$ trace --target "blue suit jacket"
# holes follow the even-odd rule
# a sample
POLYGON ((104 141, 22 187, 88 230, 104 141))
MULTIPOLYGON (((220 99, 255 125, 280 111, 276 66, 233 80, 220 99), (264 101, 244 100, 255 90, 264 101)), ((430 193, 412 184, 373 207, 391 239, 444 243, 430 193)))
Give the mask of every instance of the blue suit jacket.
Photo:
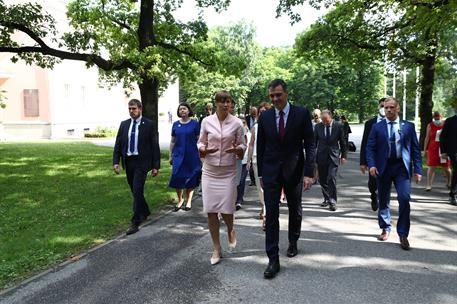
MULTIPOLYGON (((385 171, 386 166, 389 155, 389 140, 386 120, 383 120, 378 123, 374 124, 369 135, 366 151, 366 159, 369 168, 376 167, 381 177, 385 171)), ((412 168, 414 168, 414 173, 422 175, 422 164, 421 153, 414 124, 400 119, 400 133, 401 139, 400 139, 403 163, 409 175, 412 176, 412 168)))
POLYGON ((258 131, 256 140, 257 144, 257 155, 258 175, 262 177, 264 183, 273 183, 277 181, 280 174, 286 182, 294 186, 303 179, 303 176, 313 177, 315 147, 313 130, 309 111, 305 107, 290 105, 290 110, 286 125, 284 138, 281 140, 276 126, 275 109, 271 108, 260 115, 258 122, 258 131), (304 149, 306 153, 306 159, 304 155, 304 149))

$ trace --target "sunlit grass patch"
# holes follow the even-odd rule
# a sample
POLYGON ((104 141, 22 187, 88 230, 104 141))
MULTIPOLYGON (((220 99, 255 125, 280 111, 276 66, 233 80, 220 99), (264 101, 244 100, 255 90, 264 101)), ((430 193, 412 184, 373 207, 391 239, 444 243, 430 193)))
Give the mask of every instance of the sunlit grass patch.
MULTIPOLYGON (((86 142, 74 143, 0 143, 0 288, 4 288, 34 273, 76 255, 81 251, 100 244, 118 234, 128 226, 131 213, 131 196, 123 173, 115 176, 112 171, 112 149, 107 147, 99 147, 86 142)), ((171 170, 167 162, 162 162, 161 174, 156 178, 148 177, 145 189, 145 194, 152 211, 172 199, 175 195, 167 186, 171 170)))

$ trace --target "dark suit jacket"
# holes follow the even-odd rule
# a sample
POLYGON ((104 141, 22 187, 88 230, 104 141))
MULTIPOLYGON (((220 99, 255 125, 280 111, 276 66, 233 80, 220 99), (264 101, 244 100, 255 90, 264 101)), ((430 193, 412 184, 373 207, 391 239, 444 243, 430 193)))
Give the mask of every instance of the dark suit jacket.
POLYGON ((246 123, 249 130, 252 128, 253 124, 251 124, 251 120, 252 116, 250 115, 246 115, 245 118, 246 123))
POLYGON ((443 127, 442 131, 440 135, 440 143, 441 153, 453 154, 457 153, 457 115, 454 115, 454 116, 447 119, 446 120, 443 127))
POLYGON ((337 166, 339 165, 339 161, 340 157, 347 158, 347 149, 345 136, 344 127, 340 122, 333 121, 330 134, 330 138, 328 141, 325 134, 325 125, 322 123, 317 124, 314 130, 314 134, 316 145, 316 162, 319 164, 327 164, 330 160, 337 166))
POLYGON ((275 117, 275 109, 273 108, 266 111, 261 114, 258 120, 257 149, 257 155, 258 175, 262 178, 264 183, 272 183, 277 182, 281 174, 286 183, 297 184, 302 180, 303 176, 313 177, 314 161, 314 152, 315 148, 314 143, 313 129, 309 112, 306 108, 292 105, 291 104, 286 125, 284 138, 281 140, 277 129, 275 117), (306 152, 306 161, 304 155, 304 148, 306 152))
POLYGON ((375 117, 365 122, 363 135, 361 144, 360 155, 360 165, 367 165, 366 154, 366 148, 368 140, 368 137, 371 131, 373 125, 377 123, 378 116, 375 117))
MULTIPOLYGON (((368 166, 369 168, 376 167, 381 177, 384 173, 389 156, 389 140, 386 119, 373 125, 372 129, 369 136, 366 151, 366 155, 368 166)), ((420 149, 414 124, 400 119, 400 141, 402 149, 401 158, 402 156, 403 163, 409 175, 412 176, 412 170, 411 166, 413 166, 415 173, 422 175, 422 168, 421 149, 420 149)))
MULTIPOLYGON (((145 171, 149 171, 153 169, 160 169, 160 149, 157 138, 156 132, 153 128, 152 121, 144 117, 143 116, 138 127, 138 157, 142 166, 145 171)), ((121 122, 117 135, 113 153, 113 164, 119 164, 122 160, 122 164, 125 168, 125 157, 127 156, 128 142, 128 133, 131 122, 131 118, 121 122)))

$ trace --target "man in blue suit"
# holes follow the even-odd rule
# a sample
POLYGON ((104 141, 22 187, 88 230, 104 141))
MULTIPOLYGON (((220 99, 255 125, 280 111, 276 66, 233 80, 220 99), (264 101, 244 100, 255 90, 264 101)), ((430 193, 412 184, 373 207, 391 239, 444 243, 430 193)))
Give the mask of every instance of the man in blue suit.
POLYGON ((292 105, 287 101, 288 93, 286 83, 279 78, 271 82, 269 86, 269 95, 275 107, 262 113, 258 121, 257 146, 257 155, 258 173, 264 193, 266 212, 266 250, 269 260, 268 266, 264 273, 266 279, 274 278, 280 269, 279 258, 279 210, 281 189, 284 188, 289 211, 289 225, 288 229, 289 245, 287 252, 288 257, 294 257, 298 254, 297 243, 300 235, 302 216, 302 191, 310 188, 313 182, 314 160, 314 137, 310 114, 306 108, 292 105), (306 159, 304 155, 304 149, 306 153, 306 159))
POLYGON ((388 238, 391 230, 390 195, 392 182, 394 182, 397 193, 399 205, 399 218, 397 222, 397 232, 400 238, 400 244, 402 249, 409 250, 410 246, 408 241, 408 237, 410 226, 410 205, 411 179, 414 167, 415 182, 419 183, 422 176, 422 164, 421 155, 414 124, 400 119, 398 115, 400 109, 398 100, 392 97, 385 99, 384 106, 386 119, 378 123, 373 125, 372 129, 369 136, 366 151, 366 157, 370 175, 377 179, 379 203, 378 220, 382 232, 378 239, 385 242, 388 238))

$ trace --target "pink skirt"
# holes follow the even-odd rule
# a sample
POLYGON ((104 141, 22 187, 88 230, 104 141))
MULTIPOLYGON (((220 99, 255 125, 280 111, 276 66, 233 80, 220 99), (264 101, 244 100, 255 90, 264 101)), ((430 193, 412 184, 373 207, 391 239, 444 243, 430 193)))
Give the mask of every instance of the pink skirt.
POLYGON ((237 176, 236 165, 230 166, 216 166, 210 165, 204 162, 202 172, 202 189, 203 211, 206 213, 211 213, 234 214, 235 210, 236 194, 236 178, 237 176))

